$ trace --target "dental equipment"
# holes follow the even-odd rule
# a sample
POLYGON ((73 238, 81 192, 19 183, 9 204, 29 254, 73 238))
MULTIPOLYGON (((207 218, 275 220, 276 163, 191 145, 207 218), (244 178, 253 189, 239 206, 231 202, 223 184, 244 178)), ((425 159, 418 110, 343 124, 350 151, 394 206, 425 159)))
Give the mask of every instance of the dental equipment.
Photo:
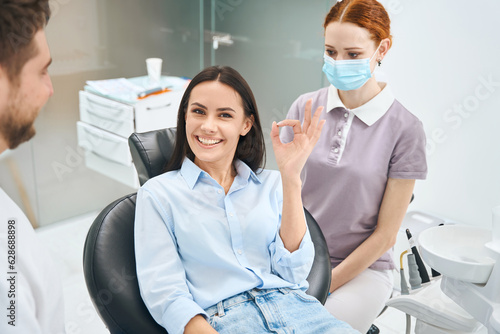
POLYGON ((412 252, 414 254, 415 258, 416 264, 418 267, 418 271, 421 279, 421 283, 428 283, 430 280, 428 274, 428 273, 422 260, 416 246, 409 229, 406 229, 406 233, 409 241, 412 252))
POLYGON ((409 289, 405 278, 403 264, 403 255, 409 252, 406 250, 400 254, 400 272, 401 290, 401 294, 404 295, 408 295, 409 293, 409 289))
POLYGON ((429 265, 442 273, 441 288, 444 293, 487 328, 489 334, 500 334, 500 206, 493 208, 493 231, 475 227, 462 225, 452 225, 429 228, 421 233, 419 237, 419 242, 423 258, 429 265))

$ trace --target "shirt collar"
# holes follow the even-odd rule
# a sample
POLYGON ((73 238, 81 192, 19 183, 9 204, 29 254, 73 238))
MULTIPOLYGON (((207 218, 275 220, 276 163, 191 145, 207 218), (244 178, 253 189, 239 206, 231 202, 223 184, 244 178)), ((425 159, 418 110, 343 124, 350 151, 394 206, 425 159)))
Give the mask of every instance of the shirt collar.
MULTIPOLYGON (((180 170, 181 174, 187 183, 190 189, 193 189, 198 180, 202 177, 206 177, 211 178, 209 174, 200 168, 192 161, 187 157, 185 157, 180 170)), ((257 175, 246 164, 240 160, 235 160, 235 166, 237 173, 234 182, 242 185, 247 184, 249 179, 253 179, 257 183, 261 183, 261 181, 257 175)))
MULTIPOLYGON (((391 90, 386 83, 381 83, 382 90, 376 96, 366 103, 359 107, 352 109, 348 109, 357 117, 367 125, 371 126, 384 115, 394 102, 394 97, 391 90)), ((342 102, 338 94, 338 90, 331 84, 328 89, 327 113, 335 108, 340 107, 347 109, 342 102)))

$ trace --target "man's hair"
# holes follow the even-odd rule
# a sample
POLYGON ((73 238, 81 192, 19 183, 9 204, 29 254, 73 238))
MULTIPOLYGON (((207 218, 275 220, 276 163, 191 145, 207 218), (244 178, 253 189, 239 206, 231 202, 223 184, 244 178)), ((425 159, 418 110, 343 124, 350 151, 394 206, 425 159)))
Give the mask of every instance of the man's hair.
POLYGON ((34 36, 39 30, 44 28, 48 21, 50 16, 50 9, 48 0, 0 0, 0 65, 6 72, 9 80, 13 82, 16 81, 23 67, 27 61, 36 55, 38 51, 33 41, 34 36))

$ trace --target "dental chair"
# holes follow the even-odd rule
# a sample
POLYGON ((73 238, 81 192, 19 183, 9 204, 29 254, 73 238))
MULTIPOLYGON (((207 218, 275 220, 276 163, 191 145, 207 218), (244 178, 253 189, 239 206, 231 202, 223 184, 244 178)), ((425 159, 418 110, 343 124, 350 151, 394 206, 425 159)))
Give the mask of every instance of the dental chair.
MULTIPOLYGON (((141 297, 137 279, 134 249, 134 227, 136 192, 116 200, 101 211, 90 228, 85 243, 83 259, 85 281, 92 301, 99 315, 111 333, 143 333, 154 334, 167 333, 165 329, 152 318, 141 297)), ((175 139, 175 128, 170 128, 144 133, 133 133, 129 139, 129 145, 141 185, 150 178, 160 174, 165 164, 171 157, 175 139)), ((314 243, 316 253, 311 271, 307 279, 310 285, 307 293, 315 297, 324 304, 328 295, 330 285, 331 273, 330 259, 325 239, 318 225, 310 214, 304 209, 311 237, 314 243)))

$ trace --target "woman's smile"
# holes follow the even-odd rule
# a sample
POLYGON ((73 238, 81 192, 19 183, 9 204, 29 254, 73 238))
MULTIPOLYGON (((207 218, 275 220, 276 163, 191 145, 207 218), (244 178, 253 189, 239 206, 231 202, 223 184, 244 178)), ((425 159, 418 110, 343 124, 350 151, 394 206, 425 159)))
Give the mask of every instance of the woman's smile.
POLYGON ((209 146, 212 147, 221 142, 222 142, 222 139, 205 138, 205 137, 196 136, 198 142, 205 146, 209 146))

